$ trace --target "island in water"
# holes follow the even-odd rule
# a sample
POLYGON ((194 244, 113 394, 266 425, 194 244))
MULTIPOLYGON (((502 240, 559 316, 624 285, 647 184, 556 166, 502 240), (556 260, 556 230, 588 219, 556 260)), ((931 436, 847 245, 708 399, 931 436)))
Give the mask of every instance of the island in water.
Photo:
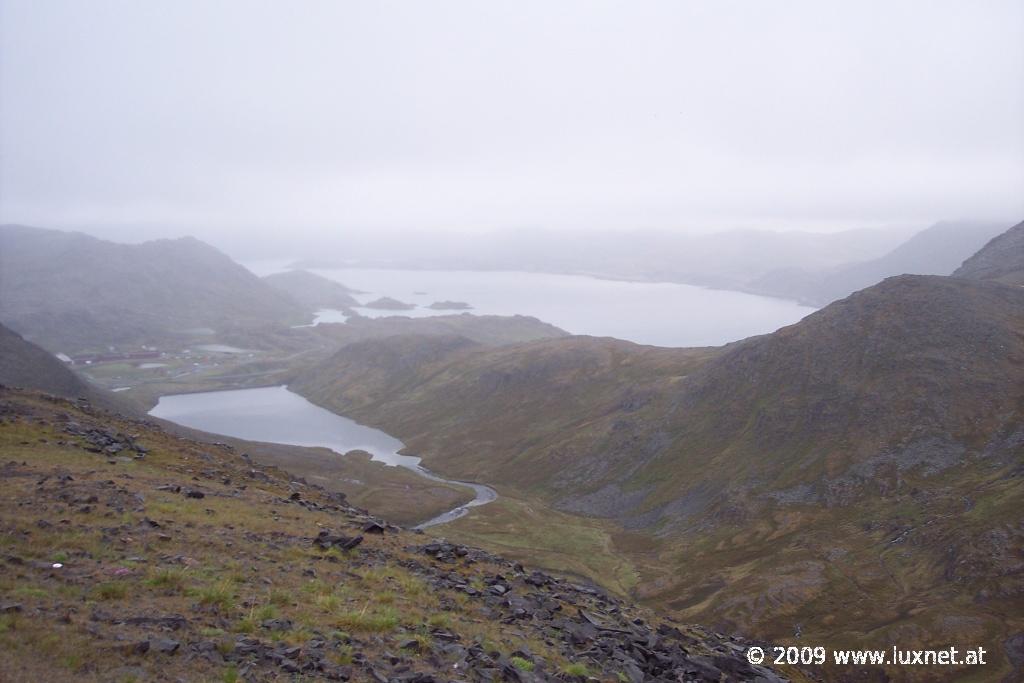
POLYGON ((445 301, 437 301, 425 307, 434 310, 470 310, 474 307, 465 302, 459 301, 443 300, 445 301))
POLYGON ((365 308, 384 310, 413 310, 417 305, 407 303, 388 297, 381 297, 364 305, 365 308))

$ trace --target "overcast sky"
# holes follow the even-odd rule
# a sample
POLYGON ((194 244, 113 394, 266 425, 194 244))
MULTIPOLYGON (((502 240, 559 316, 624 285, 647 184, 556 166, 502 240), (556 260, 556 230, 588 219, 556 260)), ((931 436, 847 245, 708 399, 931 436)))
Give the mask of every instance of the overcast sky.
POLYGON ((0 0, 0 220, 56 227, 145 226, 170 234, 249 235, 280 226, 293 231, 390 229, 641 228, 712 230, 728 227, 834 228, 921 223, 946 218, 1024 219, 1024 3, 1019 0, 829 0, 616 2, 566 1, 255 2, 0 0))

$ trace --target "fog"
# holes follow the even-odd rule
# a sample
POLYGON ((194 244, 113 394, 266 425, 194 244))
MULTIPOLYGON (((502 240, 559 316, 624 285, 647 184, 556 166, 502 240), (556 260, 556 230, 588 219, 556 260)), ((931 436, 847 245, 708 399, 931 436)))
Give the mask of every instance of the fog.
POLYGON ((372 238, 385 247, 398 234, 427 243, 437 235, 477 235, 514 230, 711 232, 742 227, 816 231, 882 227, 902 232, 948 218, 1019 220, 1024 206, 1024 8, 1018 0, 859 2, 415 2, 45 2, 4 0, 0 32, 0 221, 79 229, 127 241, 191 233, 237 252, 279 253, 283 245, 354 244, 372 238))

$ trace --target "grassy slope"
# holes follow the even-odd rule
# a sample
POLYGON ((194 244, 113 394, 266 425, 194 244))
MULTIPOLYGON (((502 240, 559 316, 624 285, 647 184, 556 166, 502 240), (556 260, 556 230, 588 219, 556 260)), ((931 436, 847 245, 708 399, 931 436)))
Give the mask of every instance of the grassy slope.
MULTIPOLYGON (((525 572, 508 562, 472 550, 466 558, 442 564, 414 551, 425 537, 390 529, 382 535, 364 533, 365 541, 355 551, 319 550, 310 541, 321 529, 355 536, 369 518, 271 467, 253 477, 251 465, 228 448, 184 440, 146 426, 36 394, 0 390, 0 448, 5 456, 0 479, 0 547, 7 568, 0 576, 0 680, 13 681, 242 680, 295 680, 284 667, 322 661, 326 671, 371 681, 375 671, 389 678, 409 671, 459 677, 448 650, 449 634, 467 648, 479 647, 472 663, 476 668, 524 651, 522 665, 573 680, 577 670, 615 679, 615 663, 610 659, 596 660, 566 639, 564 628, 530 618, 511 619, 499 600, 482 597, 494 575, 503 574, 517 596, 549 590, 541 600, 575 623, 583 621, 576 609, 586 609, 607 619, 650 619, 650 615, 559 582, 544 590, 524 583, 525 572), (129 435, 149 452, 142 458, 88 452, 89 441, 68 431, 70 425, 129 435), (155 651, 159 639, 174 639, 180 648, 174 655, 155 651), (174 485, 204 492, 200 500, 166 488, 174 485), (271 656, 245 655, 246 638, 271 656), (453 578, 478 592, 452 588, 453 578)), ((690 655, 730 656, 730 666, 743 666, 734 646, 694 628, 686 628, 690 655)))

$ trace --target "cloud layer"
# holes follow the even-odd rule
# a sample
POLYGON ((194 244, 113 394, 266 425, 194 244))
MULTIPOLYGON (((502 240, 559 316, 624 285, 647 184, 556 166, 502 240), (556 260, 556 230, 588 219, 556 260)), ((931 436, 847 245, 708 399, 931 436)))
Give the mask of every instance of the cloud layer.
POLYGON ((0 42, 0 220, 64 226, 152 223, 236 235, 283 227, 295 230, 484 230, 519 227, 712 229, 745 225, 808 227, 910 223, 957 217, 1012 218, 1024 211, 1024 4, 1013 0, 974 2, 932 0, 743 2, 303 2, 38 2, 4 1, 0 42))

